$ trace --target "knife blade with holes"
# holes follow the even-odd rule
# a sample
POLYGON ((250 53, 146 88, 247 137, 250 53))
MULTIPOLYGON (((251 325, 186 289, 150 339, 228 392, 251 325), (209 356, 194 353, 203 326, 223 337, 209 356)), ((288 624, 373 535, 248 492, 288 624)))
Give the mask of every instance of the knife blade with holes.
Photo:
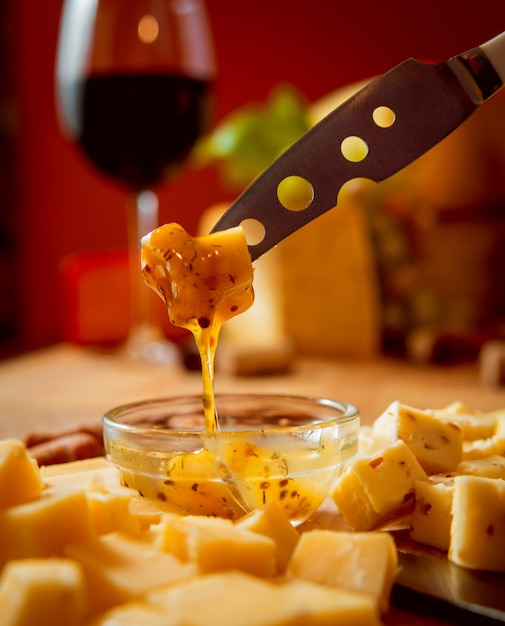
POLYGON ((244 191, 215 225, 212 232, 238 226, 252 221, 259 224, 261 233, 253 242, 248 238, 249 249, 253 261, 295 231, 335 206, 340 189, 349 180, 364 177, 376 182, 383 181, 419 157, 450 134, 486 101, 500 90, 505 82, 505 32, 487 42, 445 62, 432 64, 408 59, 366 86, 323 119, 289 148, 244 191), (301 209, 279 199, 279 185, 291 177, 302 178, 309 190, 308 200, 301 209))

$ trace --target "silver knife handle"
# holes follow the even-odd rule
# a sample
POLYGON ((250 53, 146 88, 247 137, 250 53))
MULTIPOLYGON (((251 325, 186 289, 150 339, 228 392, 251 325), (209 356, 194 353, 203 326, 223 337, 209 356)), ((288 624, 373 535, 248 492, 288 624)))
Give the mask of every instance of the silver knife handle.
POLYGON ((495 70, 500 77, 503 84, 505 84, 505 32, 504 32, 483 44, 480 47, 493 66, 495 70))

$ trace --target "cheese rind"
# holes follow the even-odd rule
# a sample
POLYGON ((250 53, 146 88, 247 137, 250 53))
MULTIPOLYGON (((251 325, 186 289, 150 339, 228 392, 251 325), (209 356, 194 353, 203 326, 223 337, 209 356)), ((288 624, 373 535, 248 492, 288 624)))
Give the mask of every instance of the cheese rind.
POLYGON ((399 439, 404 441, 428 474, 434 474, 454 471, 462 458, 462 436, 460 428, 452 422, 438 418, 434 412, 417 409, 395 401, 375 421, 373 425, 374 438, 377 447, 385 446, 399 439))
POLYGON ((456 477, 454 491, 452 513, 451 538, 448 555, 448 559, 460 566, 480 570, 487 570, 499 572, 505 572, 505 480, 468 475, 456 477))
POLYGON ((398 558, 395 544, 391 535, 383 532, 357 533, 323 530, 312 530, 302 534, 294 552, 287 571, 288 576, 298 578, 333 587, 366 593, 373 597, 382 612, 387 612, 391 590, 398 568, 398 558))
POLYGON ((372 530, 406 507, 413 504, 413 492, 416 481, 426 478, 426 474, 414 455, 401 439, 370 456, 359 457, 349 463, 345 471, 338 479, 331 493, 332 498, 347 523, 356 531, 372 530))

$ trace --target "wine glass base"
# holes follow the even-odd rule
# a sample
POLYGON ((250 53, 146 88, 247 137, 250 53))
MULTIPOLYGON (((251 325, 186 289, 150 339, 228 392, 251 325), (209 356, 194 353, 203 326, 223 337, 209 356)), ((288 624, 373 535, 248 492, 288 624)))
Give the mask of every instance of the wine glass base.
POLYGON ((181 354, 179 348, 173 343, 164 337, 160 336, 146 338, 145 334, 137 333, 128 338, 123 348, 123 350, 128 359, 134 362, 176 366, 180 365, 181 361, 181 354))

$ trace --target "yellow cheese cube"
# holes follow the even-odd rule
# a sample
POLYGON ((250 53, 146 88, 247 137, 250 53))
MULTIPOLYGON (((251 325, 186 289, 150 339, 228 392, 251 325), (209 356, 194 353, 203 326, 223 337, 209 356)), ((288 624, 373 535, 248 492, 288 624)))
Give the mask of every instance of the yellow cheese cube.
POLYGON ((455 482, 452 511, 451 538, 448 555, 449 560, 461 566, 474 569, 505 572, 505 480, 488 478, 468 475, 455 477, 455 482))
POLYGON ((73 541, 80 541, 90 538, 92 534, 86 495, 83 491, 62 490, 61 492, 43 493, 39 500, 13 507, 0 512, 0 568, 10 559, 37 557, 61 556, 66 544, 73 541))
POLYGON ((490 456, 498 455, 505 456, 505 433, 501 434, 499 433, 489 438, 463 442, 463 451, 462 460, 472 460, 484 458, 490 456))
POLYGON ((86 626, 170 626, 171 622, 167 613, 154 606, 141 602, 130 602, 115 607, 103 613, 86 626))
POLYGON ((372 455, 360 457, 351 462, 345 471, 338 479, 332 491, 331 496, 345 520, 355 531, 370 530, 385 522, 413 502, 414 483, 427 477, 425 472, 411 451, 401 439, 394 443, 372 455))
POLYGON ((129 500, 129 513, 133 519, 137 520, 143 532, 152 526, 159 524, 164 514, 169 513, 174 513, 182 516, 188 514, 177 507, 167 502, 163 502, 158 499, 143 497, 136 495, 129 500))
POLYGON ((497 455, 492 455, 478 459, 468 460, 463 461, 458 465, 457 474, 482 476, 489 478, 498 478, 505 479, 505 456, 497 455))
POLYGON ((192 563, 181 563, 174 555, 161 552, 154 547, 146 538, 115 532, 85 542, 69 544, 65 550, 65 555, 79 562, 84 572, 89 593, 91 610, 95 614, 108 609, 115 605, 142 598, 145 593, 157 587, 176 582, 195 575, 196 569, 192 563))
POLYGON ((79 460, 66 463, 44 466, 40 468, 41 477, 45 485, 49 487, 62 487, 69 486, 75 488, 79 487, 86 489, 90 485, 96 485, 99 483, 104 487, 119 487, 121 484, 121 476, 118 468, 111 464, 103 457, 96 457, 98 458, 79 460))
POLYGON ((277 572, 284 572, 290 559, 294 549, 300 537, 299 533, 291 524, 281 507, 275 502, 270 502, 259 508, 251 512, 236 522, 236 526, 271 538, 275 541, 276 547, 277 572))
POLYGON ((327 530, 314 530, 303 533, 295 549, 287 571, 288 576, 343 589, 362 592, 372 596, 383 613, 387 611, 392 587, 398 568, 398 558, 395 543, 390 534, 382 532, 358 533, 342 532, 327 530))
POLYGON ((494 414, 496 421, 495 434, 500 435, 505 435, 505 409, 504 409, 494 412, 494 414))
POLYGON ((486 413, 478 411, 472 411, 460 402, 456 402, 446 407, 433 411, 436 417, 456 425, 460 428, 462 434, 463 440, 472 440, 490 437, 494 434, 497 420, 496 414, 492 412, 486 413))
POLYGON ((94 489, 90 485, 90 489, 87 493, 90 521, 94 533, 97 535, 105 534, 114 531, 122 531, 136 533, 141 532, 141 525, 140 520, 135 518, 131 513, 130 508, 130 501, 135 492, 127 488, 118 487, 110 489, 94 489))
POLYGON ((0 509, 6 508, 34 500, 39 497, 43 486, 38 466, 34 460, 30 457, 24 444, 16 439, 6 439, 0 441, 0 509))
POLYGON ((424 411, 394 401, 385 412, 376 419, 373 425, 374 439, 378 447, 388 445, 398 439, 403 440, 415 456, 425 471, 429 474, 443 473, 455 470, 462 457, 462 435, 459 427, 451 422, 437 418, 433 411, 424 411))
POLYGON ((452 516, 452 502, 454 486, 454 477, 433 476, 415 483, 415 505, 411 520, 411 538, 420 543, 445 551, 449 548, 450 538, 450 531, 452 516))
POLYGON ((326 626, 343 623, 347 626, 377 626, 381 623, 375 601, 371 596, 299 580, 294 580, 282 583, 263 580, 241 572, 230 571, 205 575, 167 589, 161 589, 148 595, 148 601, 164 608, 173 624, 197 626, 276 626, 326 626))
POLYGON ((241 570, 258 576, 267 577, 274 576, 276 569, 276 542, 269 537, 235 526, 230 520, 201 516, 190 516, 184 517, 168 514, 163 516, 159 529, 159 540, 157 544, 159 548, 173 553, 182 559, 195 562, 202 573, 232 569, 241 570))
POLYGON ((86 615, 86 594, 82 572, 77 563, 64 559, 25 559, 11 562, 4 568, 0 581, 1 626, 78 626, 84 623, 86 615))

